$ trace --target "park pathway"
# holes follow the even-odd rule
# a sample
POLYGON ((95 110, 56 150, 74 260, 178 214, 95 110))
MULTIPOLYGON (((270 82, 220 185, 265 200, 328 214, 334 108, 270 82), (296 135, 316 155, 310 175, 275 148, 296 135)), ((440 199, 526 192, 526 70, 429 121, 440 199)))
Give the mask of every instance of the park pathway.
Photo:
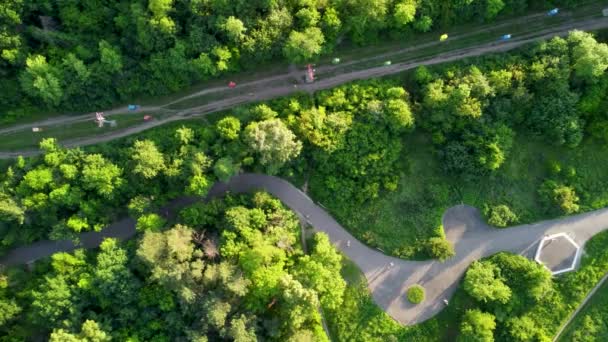
MULTIPOLYGON (((367 278, 369 288, 376 303, 392 317, 403 324, 409 325, 422 322, 434 316, 444 307, 443 300, 451 297, 467 267, 474 261, 501 251, 507 251, 529 255, 533 253, 537 244, 544 235, 565 231, 582 247, 589 238, 608 227, 608 208, 574 216, 506 229, 495 229, 485 224, 476 209, 465 205, 454 206, 446 211, 443 221, 446 237, 454 244, 456 256, 443 263, 434 260, 422 261, 409 261, 387 256, 365 245, 356 239, 323 209, 300 190, 281 178, 258 174, 242 174, 232 178, 228 183, 217 183, 211 190, 207 198, 219 197, 227 192, 240 193, 262 189, 281 199, 283 203, 303 217, 317 230, 328 234, 332 242, 360 268, 367 278), (425 287, 427 300, 417 305, 410 304, 404 295, 407 289, 416 283, 425 287)), ((135 235, 135 220, 128 218, 115 223, 100 232, 85 233, 81 235, 81 245, 77 246, 72 241, 43 241, 15 249, 0 259, 0 264, 9 265, 29 263, 60 251, 70 251, 78 247, 91 248, 99 245, 103 238, 112 237, 127 239, 135 235)), ((194 202, 197 198, 180 198, 168 205, 164 211, 173 216, 179 208, 194 202)))

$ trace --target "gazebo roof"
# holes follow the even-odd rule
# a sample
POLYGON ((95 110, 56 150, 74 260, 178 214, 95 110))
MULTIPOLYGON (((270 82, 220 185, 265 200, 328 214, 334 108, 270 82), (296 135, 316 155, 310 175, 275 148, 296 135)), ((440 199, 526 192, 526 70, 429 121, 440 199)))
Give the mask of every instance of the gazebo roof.
POLYGON ((543 265, 550 270, 553 275, 555 275, 574 270, 576 267, 580 252, 580 247, 567 233, 558 233, 551 235, 545 236, 540 242, 535 256, 535 260, 543 265))

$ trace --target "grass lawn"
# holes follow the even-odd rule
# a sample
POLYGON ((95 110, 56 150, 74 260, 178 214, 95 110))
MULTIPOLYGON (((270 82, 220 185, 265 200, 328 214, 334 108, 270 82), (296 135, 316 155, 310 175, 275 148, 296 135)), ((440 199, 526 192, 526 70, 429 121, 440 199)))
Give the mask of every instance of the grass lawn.
POLYGON ((530 223, 553 217, 542 206, 538 190, 544 179, 551 177, 549 163, 558 162, 564 170, 573 167, 576 173, 571 179, 580 198, 581 211, 588 211, 608 206, 608 189, 602 184, 608 184, 608 146, 588 139, 575 149, 556 147, 529 137, 522 131, 516 136, 513 149, 505 163, 496 173, 473 180, 445 176, 440 167, 440 160, 435 154, 428 134, 418 130, 405 140, 406 151, 403 156, 405 163, 403 170, 395 170, 402 173, 399 187, 395 192, 387 193, 345 214, 332 209, 332 213, 345 226, 361 240, 388 253, 405 258, 427 258, 421 248, 422 242, 434 236, 440 236, 441 218, 446 209, 457 204, 464 203, 482 210, 485 204, 491 205, 506 204, 519 216, 519 223, 530 223))
MULTIPOLYGON (((383 342, 396 341, 456 341, 462 316, 466 310, 477 306, 474 301, 462 288, 458 289, 446 308, 433 318, 415 326, 402 326, 381 310, 374 302, 368 290, 365 277, 351 261, 344 257, 342 275, 348 284, 345 293, 343 305, 336 311, 326 311, 326 317, 333 341, 379 341, 383 342)), ((604 231, 587 242, 580 269, 553 279, 553 290, 538 302, 529 308, 525 315, 532 318, 538 327, 542 327, 546 335, 552 337, 561 325, 575 309, 585 296, 608 270, 608 251, 605 247, 608 242, 608 231, 604 231)), ((605 341, 608 334, 608 329, 602 317, 608 317, 608 284, 597 292, 598 301, 594 299, 588 309, 579 314, 580 320, 585 320, 584 316, 593 315, 592 320, 597 332, 596 338, 584 341, 605 341)), ((567 330, 562 341, 573 341, 571 330, 567 330)), ((495 334, 496 341, 507 341, 508 337, 495 334)), ((572 326, 578 327, 576 320, 572 326)), ((581 328, 583 336, 586 330, 581 328)))

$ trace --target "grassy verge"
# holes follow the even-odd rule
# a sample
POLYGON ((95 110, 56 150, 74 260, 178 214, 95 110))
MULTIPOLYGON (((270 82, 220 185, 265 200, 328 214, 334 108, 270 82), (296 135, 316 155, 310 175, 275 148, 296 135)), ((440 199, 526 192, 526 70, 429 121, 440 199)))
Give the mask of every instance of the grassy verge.
POLYGON ((558 341, 604 341, 608 340, 608 283, 605 282, 597 291, 592 298, 569 325, 560 337, 558 341))
MULTIPOLYGON (((448 32, 453 38, 442 44, 436 44, 420 50, 397 53, 390 56, 332 69, 325 74, 321 72, 316 76, 327 77, 349 71, 360 70, 379 65, 387 59, 397 62, 411 61, 471 45, 496 41, 501 34, 508 33, 514 34, 514 40, 521 36, 568 22, 573 22, 580 18, 594 16, 601 16, 602 5, 590 0, 586 5, 581 5, 555 17, 540 17, 524 23, 510 21, 526 15, 510 16, 504 16, 496 22, 483 24, 475 23, 464 24, 449 28, 448 32), (477 30, 476 34, 469 33, 477 30)), ((344 63, 354 60, 368 58, 408 48, 414 48, 424 43, 437 42, 439 35, 444 32, 438 29, 428 33, 417 33, 409 32, 399 36, 379 38, 378 43, 363 47, 350 44, 343 44, 330 54, 321 57, 317 65, 329 65, 334 56, 339 56, 344 63)), ((288 63, 280 59, 258 65, 252 70, 235 71, 212 80, 199 83, 175 93, 162 96, 143 96, 134 98, 129 102, 150 105, 162 105, 206 89, 218 87, 225 87, 229 81, 243 83, 274 75, 288 74, 288 63)), ((28 114, 9 123, 1 123, 0 127, 8 127, 12 125, 32 122, 52 115, 50 113, 33 109, 28 114)), ((178 109, 205 104, 210 98, 216 98, 223 94, 216 93, 212 96, 195 97, 171 106, 178 109)), ((530 10, 527 14, 538 13, 539 9, 535 8, 530 10)), ((282 80, 280 84, 290 81, 282 80)), ((244 92, 249 90, 238 90, 244 92)))

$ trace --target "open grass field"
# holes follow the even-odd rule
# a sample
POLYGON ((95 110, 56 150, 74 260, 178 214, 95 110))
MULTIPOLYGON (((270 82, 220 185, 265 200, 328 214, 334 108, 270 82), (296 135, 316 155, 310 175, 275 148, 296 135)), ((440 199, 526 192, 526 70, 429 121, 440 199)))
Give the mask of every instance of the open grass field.
POLYGON ((519 217, 518 224, 534 222, 554 217, 544 209, 537 191, 545 178, 566 177, 552 174, 550 165, 560 164, 563 173, 569 173, 569 182, 573 183, 580 198, 581 211, 587 211, 608 206, 608 172, 608 146, 588 139, 575 149, 552 146, 530 137, 524 132, 518 133, 511 152, 504 165, 493 174, 470 180, 452 176, 448 177, 442 172, 439 158, 435 154, 429 137, 420 130, 406 138, 403 169, 394 171, 401 174, 400 184, 395 192, 385 193, 380 197, 346 213, 333 212, 343 225, 365 242, 388 253, 405 258, 427 258, 420 249, 421 243, 431 237, 441 235, 441 218, 446 209, 457 204, 464 203, 483 210, 484 205, 507 204, 519 217))

